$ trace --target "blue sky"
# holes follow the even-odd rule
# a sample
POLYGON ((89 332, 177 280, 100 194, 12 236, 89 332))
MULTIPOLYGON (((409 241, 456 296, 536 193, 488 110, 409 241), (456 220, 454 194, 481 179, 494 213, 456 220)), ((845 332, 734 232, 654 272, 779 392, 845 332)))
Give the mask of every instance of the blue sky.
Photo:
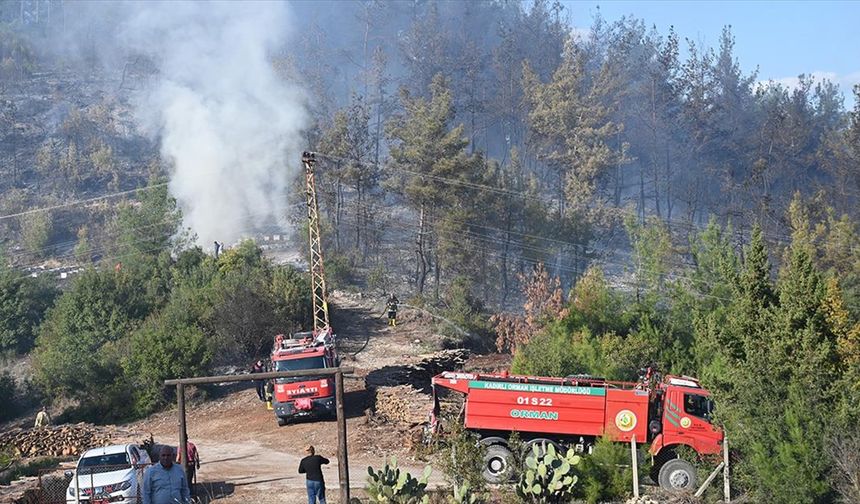
POLYGON ((801 73, 825 76, 840 85, 840 89, 846 97, 846 106, 852 106, 851 86, 860 82, 860 1, 606 1, 602 2, 563 0, 565 9, 578 29, 588 27, 597 8, 606 20, 613 21, 624 15, 631 15, 645 21, 647 26, 656 25, 660 33, 665 34, 670 26, 674 26, 681 39, 688 38, 711 47, 717 47, 723 25, 731 25, 736 42, 735 53, 744 72, 749 73, 758 66, 760 81, 775 80, 791 86, 801 73))

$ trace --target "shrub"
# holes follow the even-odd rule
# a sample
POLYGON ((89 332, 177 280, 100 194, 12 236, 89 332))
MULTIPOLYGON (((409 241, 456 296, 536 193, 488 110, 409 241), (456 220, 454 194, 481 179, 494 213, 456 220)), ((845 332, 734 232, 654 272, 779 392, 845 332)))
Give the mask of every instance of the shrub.
MULTIPOLYGON (((630 448, 627 444, 613 442, 605 437, 598 440, 591 455, 583 458, 583 462, 579 469, 580 479, 582 484, 577 493, 579 497, 583 498, 590 504, 601 502, 621 500, 626 496, 632 488, 632 469, 630 448)), ((640 466, 640 481, 645 475, 640 466)))
POLYGON ((430 466, 426 467, 421 478, 417 479, 407 472, 401 471, 397 466, 397 461, 395 457, 391 457, 391 461, 378 471, 374 471, 372 467, 368 467, 368 485, 367 490, 372 502, 391 504, 425 504, 429 503, 429 497, 426 493, 427 484, 431 470, 430 466))
POLYGON ((554 445, 550 444, 546 445, 545 450, 536 444, 532 448, 532 453, 526 458, 525 469, 521 476, 517 489, 517 493, 524 501, 537 504, 565 503, 570 501, 574 496, 575 487, 578 477, 572 468, 580 462, 580 457, 570 449, 564 457, 558 454, 554 445))
POLYGON ((455 493, 463 498, 463 502, 469 502, 468 495, 474 495, 479 496, 485 489, 485 482, 482 475, 484 451, 483 446, 479 445, 477 436, 464 429, 460 422, 451 422, 450 430, 445 433, 443 440, 444 446, 437 459, 437 464, 443 471, 450 486, 455 489, 455 493))
POLYGON ((0 404, 5 405, 0 411, 0 421, 4 421, 14 417, 17 412, 16 401, 18 394, 17 385, 15 380, 9 373, 4 371, 0 376, 0 404))
POLYGON ((353 258, 346 255, 332 253, 324 257, 325 270, 328 289, 342 289, 354 282, 355 274, 353 258))

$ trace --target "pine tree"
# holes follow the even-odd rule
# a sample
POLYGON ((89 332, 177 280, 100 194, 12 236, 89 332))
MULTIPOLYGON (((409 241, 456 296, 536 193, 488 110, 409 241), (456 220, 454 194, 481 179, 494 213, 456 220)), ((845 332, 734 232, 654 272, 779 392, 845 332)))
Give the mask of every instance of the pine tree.
POLYGON ((418 213, 418 225, 416 241, 416 282, 420 293, 424 293, 427 277, 431 270, 435 271, 437 295, 439 285, 440 267, 437 247, 440 239, 456 239, 456 235, 431 239, 431 233, 437 224, 455 204, 466 200, 458 192, 458 179, 468 184, 468 178, 476 176, 483 163, 481 156, 469 156, 465 151, 469 141, 463 137, 464 129, 462 125, 450 128, 449 124, 454 118, 453 99, 446 79, 439 73, 432 81, 429 98, 414 97, 405 89, 400 92, 404 113, 393 117, 385 127, 392 144, 390 148, 391 162, 390 167, 394 173, 389 185, 405 196, 408 205, 418 213))

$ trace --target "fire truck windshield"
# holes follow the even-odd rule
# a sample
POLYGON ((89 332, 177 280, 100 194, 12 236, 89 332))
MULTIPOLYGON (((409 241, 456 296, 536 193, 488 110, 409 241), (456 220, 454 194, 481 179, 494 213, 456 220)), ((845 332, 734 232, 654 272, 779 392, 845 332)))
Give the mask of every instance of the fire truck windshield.
POLYGON ((309 357, 285 360, 277 360, 274 362, 276 371, 295 371, 325 368, 325 362, 323 356, 316 356, 312 357, 309 357))

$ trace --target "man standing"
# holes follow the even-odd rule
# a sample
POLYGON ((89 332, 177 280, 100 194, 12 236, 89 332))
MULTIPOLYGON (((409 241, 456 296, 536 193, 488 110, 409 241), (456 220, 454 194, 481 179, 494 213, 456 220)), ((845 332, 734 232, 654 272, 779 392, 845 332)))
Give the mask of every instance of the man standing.
MULTIPOLYGON (((259 400, 265 402, 265 382, 262 380, 255 380, 256 389, 259 400)), ((266 370, 262 359, 258 359, 249 372, 252 374, 262 373, 266 370)))
POLYGON ((169 446, 162 446, 159 455, 159 463, 153 465, 146 469, 143 480, 143 499, 142 504, 186 504, 190 502, 190 495, 185 473, 180 466, 173 463, 174 456, 173 449, 169 446))
POLYGON ((387 309, 389 322, 389 326, 396 326, 396 317, 399 301, 396 296, 392 293, 387 302, 387 309))
POLYGON ((319 504, 326 504, 325 493, 325 485, 323 476, 321 466, 329 463, 329 460, 321 456, 315 454, 315 448, 311 445, 305 449, 306 456, 300 462, 298 472, 301 474, 306 474, 306 485, 308 497, 308 504, 316 504, 318 499, 319 504))
POLYGON ((36 416, 35 423, 35 428, 50 426, 52 422, 50 417, 45 406, 43 406, 36 416))
MULTIPOLYGON (((187 477, 188 485, 191 495, 194 495, 194 481, 196 476, 196 472, 200 467, 200 460, 198 451, 195 444, 190 441, 187 441, 186 450, 186 469, 185 473, 187 477)), ((176 462, 181 462, 180 453, 177 449, 176 462)))

